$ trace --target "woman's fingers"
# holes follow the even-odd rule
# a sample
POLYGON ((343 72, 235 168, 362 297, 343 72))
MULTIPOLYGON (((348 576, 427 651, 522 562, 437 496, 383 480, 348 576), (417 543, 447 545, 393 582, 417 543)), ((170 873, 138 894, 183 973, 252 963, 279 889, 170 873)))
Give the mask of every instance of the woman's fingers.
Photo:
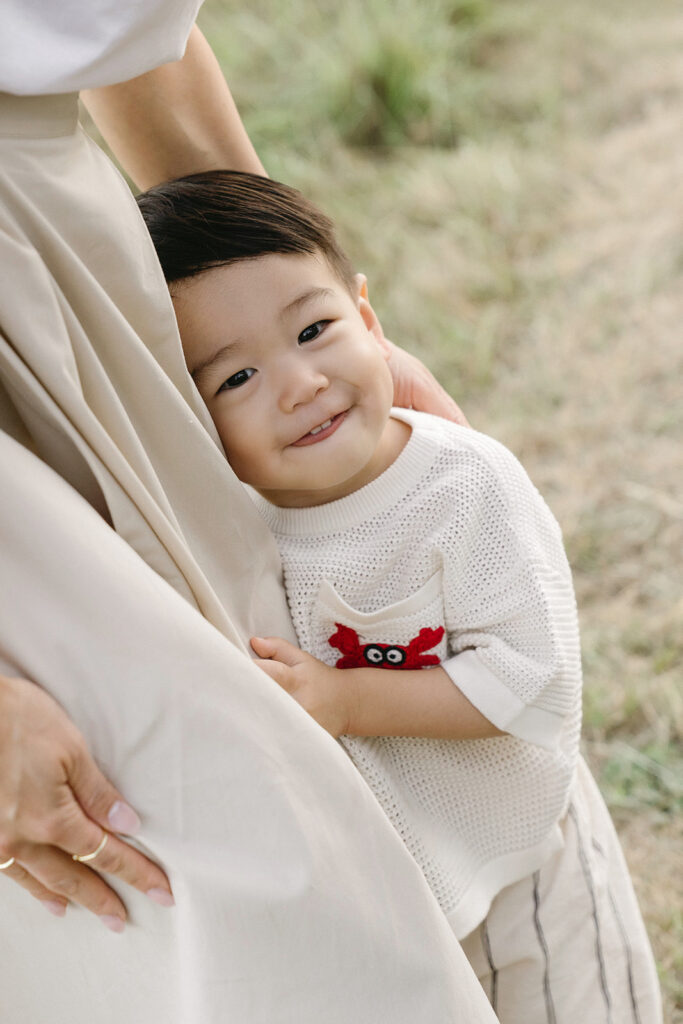
POLYGON ((42 903, 49 912, 57 916, 64 916, 68 901, 64 898, 49 890, 30 874, 15 858, 12 863, 0 872, 0 876, 4 876, 25 888, 31 895, 42 903))
POLYGON ((69 901, 76 902, 99 917, 108 928, 115 931, 123 930, 126 918, 126 909, 118 896, 106 883, 99 872, 115 874, 118 878, 142 892, 155 902, 165 906, 174 905, 164 873, 143 855, 113 834, 106 833, 98 826, 93 826, 95 831, 87 841, 79 846, 78 856, 88 856, 98 851, 93 858, 85 863, 74 860, 74 855, 56 847, 44 844, 23 844, 18 847, 14 863, 2 872, 46 905, 46 909, 55 914, 63 913, 69 901), (106 841, 102 847, 102 840, 106 834, 106 841))
POLYGON ((62 829, 52 844, 82 856, 96 849, 105 831, 108 835, 107 843, 95 860, 89 863, 90 867, 114 875, 122 881, 147 894, 154 900, 164 906, 172 906, 174 901, 167 878, 159 866, 137 850, 114 836, 111 832, 119 832, 130 835, 136 833, 140 826, 139 817, 101 772, 85 747, 80 745, 68 766, 69 786, 74 798, 68 809, 72 820, 62 819, 62 829))
POLYGON ((106 829, 133 836, 140 828, 140 820, 134 809, 127 804, 122 796, 101 772, 85 747, 81 745, 73 751, 68 768, 69 785, 76 799, 84 811, 86 816, 106 829))
POLYGON ((107 926, 120 931, 126 918, 123 903, 98 872, 106 872, 142 891, 158 904, 170 906, 173 902, 168 881, 158 865, 111 833, 104 846, 99 846, 106 831, 136 832, 140 819, 98 769, 81 735, 58 704, 47 694, 29 681, 0 676, 0 865, 13 857, 16 861, 0 872, 25 888, 57 914, 70 899, 99 915, 107 926), (73 855, 86 856, 97 850, 97 855, 84 864, 73 859, 73 855))
MULTIPOLYGON (((146 894, 155 901, 167 906, 174 905, 167 879, 160 867, 139 851, 108 830, 104 829, 84 815, 80 805, 73 800, 46 837, 48 844, 68 854, 75 871, 68 871, 69 876, 81 875, 80 863, 87 863, 88 869, 114 875, 120 880, 146 894), (80 857, 80 862, 73 858, 80 857)), ((52 889, 51 880, 43 877, 35 869, 33 873, 52 889)))
POLYGON ((165 906, 172 906, 174 902, 166 876, 158 866, 139 851, 109 832, 106 844, 92 861, 88 861, 88 868, 96 871, 114 875, 119 879, 146 895, 155 902, 165 906))
POLYGON ((385 338, 388 354, 388 363, 394 383, 394 404, 399 407, 413 408, 446 418, 467 427, 467 420, 458 406, 423 364, 416 357, 395 345, 385 338))
POLYGON ((58 849, 45 846, 35 846, 24 849, 7 874, 40 900, 65 904, 72 901, 81 905, 99 917, 105 926, 120 933, 125 928, 126 912, 120 899, 95 871, 73 861, 69 855, 58 849))
POLYGON ((111 874, 147 895, 156 902, 171 907, 173 900, 163 872, 143 855, 114 835, 108 833, 105 845, 100 846, 104 833, 99 829, 98 835, 87 845, 79 845, 78 856, 87 856, 99 850, 94 858, 86 863, 75 861, 71 855, 53 847, 40 846, 25 854, 21 861, 30 871, 34 878, 52 893, 77 903, 105 920, 109 928, 113 918, 120 922, 120 927, 112 930, 121 930, 126 918, 125 908, 119 897, 106 883, 100 873, 111 874))

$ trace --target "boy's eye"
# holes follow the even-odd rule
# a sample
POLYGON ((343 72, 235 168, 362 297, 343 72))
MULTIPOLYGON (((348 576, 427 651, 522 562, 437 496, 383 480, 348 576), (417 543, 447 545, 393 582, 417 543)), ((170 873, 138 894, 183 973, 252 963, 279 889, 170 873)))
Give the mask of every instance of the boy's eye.
POLYGON ((320 320, 306 327, 298 336, 298 343, 304 343, 313 340, 320 336, 320 335, 331 321, 329 320, 320 320))
POLYGON ((225 380, 218 390, 219 393, 225 390, 237 388, 239 387, 252 377, 257 371, 253 368, 246 368, 235 373, 225 380))

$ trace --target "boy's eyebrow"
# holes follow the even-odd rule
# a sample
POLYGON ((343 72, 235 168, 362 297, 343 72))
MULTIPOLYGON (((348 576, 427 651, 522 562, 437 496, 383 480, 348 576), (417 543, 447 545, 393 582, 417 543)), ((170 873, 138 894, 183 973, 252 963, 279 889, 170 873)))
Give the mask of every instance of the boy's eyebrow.
POLYGON ((240 347, 240 339, 236 339, 225 344, 206 359, 198 364, 191 370, 190 374, 193 380, 197 383, 198 379, 212 366, 222 358, 227 353, 231 350, 236 349, 240 347))
MULTIPOLYGON (((295 298, 283 308, 280 314, 281 319, 300 308, 313 300, 326 297, 334 297, 334 291, 328 287, 313 287, 295 298)), ((199 378, 227 353, 240 347, 243 342, 238 338, 222 346, 209 357, 193 368, 190 375, 196 384, 199 378)))
POLYGON ((321 298, 334 297, 334 291, 328 287, 313 287, 295 298, 282 309, 280 316, 283 317, 312 301, 321 298))

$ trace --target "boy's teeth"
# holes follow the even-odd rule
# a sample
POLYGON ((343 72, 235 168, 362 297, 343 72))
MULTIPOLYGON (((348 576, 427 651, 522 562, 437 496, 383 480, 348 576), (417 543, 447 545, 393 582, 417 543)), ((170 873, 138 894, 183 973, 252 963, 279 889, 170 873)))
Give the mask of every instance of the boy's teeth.
POLYGON ((315 435, 330 426, 332 422, 331 418, 324 423, 317 427, 313 429, 309 432, 311 435, 315 435))

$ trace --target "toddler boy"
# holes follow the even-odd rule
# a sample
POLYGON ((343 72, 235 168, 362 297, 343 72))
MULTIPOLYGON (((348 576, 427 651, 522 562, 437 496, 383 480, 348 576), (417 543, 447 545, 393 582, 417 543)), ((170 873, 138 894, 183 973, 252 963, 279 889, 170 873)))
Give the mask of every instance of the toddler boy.
POLYGON ((415 411, 393 409, 386 342, 362 277, 354 274, 327 218, 294 190, 271 180, 230 172, 210 172, 160 186, 139 198, 171 290, 188 367, 213 419, 232 469, 246 485, 279 544, 288 599, 301 650, 278 638, 252 638, 262 668, 342 743, 422 869, 503 1023, 569 1022, 654 1024, 662 1018, 653 959, 609 814, 579 753, 581 698, 580 650, 573 588, 558 525, 516 459, 497 442, 474 431, 415 411))

